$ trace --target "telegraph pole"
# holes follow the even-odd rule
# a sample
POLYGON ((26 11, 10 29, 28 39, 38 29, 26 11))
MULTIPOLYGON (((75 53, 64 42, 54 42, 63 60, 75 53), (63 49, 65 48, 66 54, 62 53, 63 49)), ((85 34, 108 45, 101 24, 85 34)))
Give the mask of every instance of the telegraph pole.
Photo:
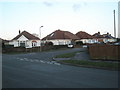
POLYGON ((114 36, 116 39, 116 27, 115 16, 115 10, 113 11, 114 13, 114 36))
POLYGON ((118 3, 118 37, 120 40, 120 0, 118 3))

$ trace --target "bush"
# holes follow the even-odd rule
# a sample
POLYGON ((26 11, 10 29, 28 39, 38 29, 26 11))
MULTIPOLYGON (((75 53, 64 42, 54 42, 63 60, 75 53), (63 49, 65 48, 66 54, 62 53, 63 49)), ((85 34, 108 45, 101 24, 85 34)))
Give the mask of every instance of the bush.
POLYGON ((53 46, 53 42, 46 42, 45 45, 49 45, 53 46))
POLYGON ((83 45, 83 42, 82 41, 78 41, 77 40, 76 45, 83 45))

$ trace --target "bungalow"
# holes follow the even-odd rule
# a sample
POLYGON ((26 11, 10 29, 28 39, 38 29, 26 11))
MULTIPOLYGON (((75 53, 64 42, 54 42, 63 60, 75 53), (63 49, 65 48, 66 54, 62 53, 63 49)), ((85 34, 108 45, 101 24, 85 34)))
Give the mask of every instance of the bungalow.
POLYGON ((55 45, 63 45, 74 44, 74 41, 80 38, 77 37, 77 36, 68 31, 63 31, 58 29, 58 30, 55 31, 48 35, 42 39, 44 43, 47 42, 52 42, 54 46, 55 45))
POLYGON ((103 43, 112 42, 116 42, 118 40, 112 36, 110 36, 112 35, 108 33, 106 34, 101 35, 99 31, 98 33, 96 33, 93 35, 95 39, 97 39, 98 42, 105 42, 103 43))
POLYGON ((80 31, 76 33, 76 36, 80 37, 78 38, 80 39, 76 41, 81 41, 85 44, 86 43, 92 44, 90 43, 96 43, 97 41, 97 39, 93 39, 95 38, 91 35, 83 31, 80 31))
POLYGON ((103 34, 104 39, 105 37, 104 41, 105 43, 110 42, 116 42, 118 40, 114 37, 110 35, 112 34, 106 33, 108 34, 103 34))
POLYGON ((19 30, 19 35, 18 35, 9 42, 10 45, 14 45, 14 47, 21 47, 19 46, 23 47, 28 48, 36 47, 40 46, 40 39, 37 37, 31 34, 26 31, 24 31, 20 33, 20 32, 19 30))
POLYGON ((5 45, 9 45, 9 40, 7 40, 0 38, 0 45, 1 43, 5 45))

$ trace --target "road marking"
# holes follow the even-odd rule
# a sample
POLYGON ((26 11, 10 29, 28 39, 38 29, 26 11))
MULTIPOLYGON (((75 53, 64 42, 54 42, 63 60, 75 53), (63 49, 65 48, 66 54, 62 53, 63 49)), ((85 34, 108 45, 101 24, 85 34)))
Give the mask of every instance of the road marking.
POLYGON ((34 60, 37 62, 39 62, 39 60, 34 60))
POLYGON ((56 65, 60 65, 60 63, 53 63, 56 65))
POLYGON ((33 60, 29 60, 32 62, 33 62, 33 60))
POLYGON ((27 58, 26 61, 29 61, 27 58))
POLYGON ((23 60, 25 59, 21 59, 19 60, 23 60))
POLYGON ((45 61, 40 61, 41 63, 45 63, 45 61))
POLYGON ((36 62, 44 63, 49 64, 60 65, 60 63, 58 63, 55 61, 47 61, 34 59, 22 58, 16 58, 19 60, 23 61, 36 62))
POLYGON ((26 59, 28 58, 24 58, 22 59, 26 59))
POLYGON ((54 63, 48 62, 45 63, 49 64, 53 64, 54 63))

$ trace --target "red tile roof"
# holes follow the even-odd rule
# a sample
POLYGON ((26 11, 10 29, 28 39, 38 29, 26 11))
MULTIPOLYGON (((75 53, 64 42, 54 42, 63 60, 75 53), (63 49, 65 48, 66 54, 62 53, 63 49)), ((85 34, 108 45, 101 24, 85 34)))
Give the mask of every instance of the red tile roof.
POLYGON ((48 40, 59 39, 73 39, 74 40, 79 39, 77 36, 72 33, 68 31, 57 30, 55 31, 43 38, 43 40, 47 40, 46 39, 48 40))
POLYGON ((81 39, 90 39, 95 38, 93 36, 83 31, 78 31, 80 32, 76 33, 76 37, 77 36, 81 39))
POLYGON ((18 35, 14 38, 11 40, 16 40, 23 35, 28 39, 31 40, 41 40, 39 38, 31 34, 26 31, 24 31, 18 35))

